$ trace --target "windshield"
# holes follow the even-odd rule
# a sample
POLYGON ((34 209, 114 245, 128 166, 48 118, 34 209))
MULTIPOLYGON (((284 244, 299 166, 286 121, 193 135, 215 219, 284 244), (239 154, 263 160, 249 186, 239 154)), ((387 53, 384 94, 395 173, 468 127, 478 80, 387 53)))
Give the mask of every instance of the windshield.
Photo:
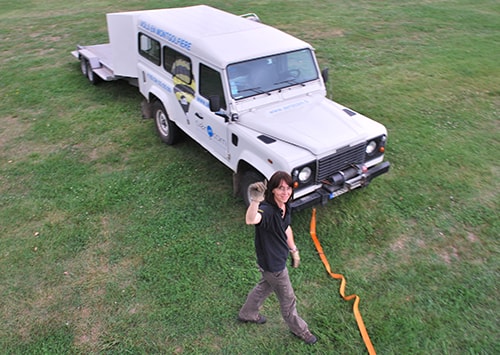
POLYGON ((305 49, 297 51, 275 55, 229 65, 227 69, 230 86, 231 90, 231 94, 234 99, 241 99, 294 85, 300 84, 317 79, 318 74, 313 56, 310 49, 305 49))

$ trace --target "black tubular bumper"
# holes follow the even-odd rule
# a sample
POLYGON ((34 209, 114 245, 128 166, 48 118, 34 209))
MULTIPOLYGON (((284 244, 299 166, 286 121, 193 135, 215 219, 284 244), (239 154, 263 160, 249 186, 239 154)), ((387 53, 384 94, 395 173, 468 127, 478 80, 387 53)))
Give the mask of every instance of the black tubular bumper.
POLYGON ((291 206, 294 211, 302 210, 315 205, 325 205, 330 200, 357 188, 365 186, 369 184, 371 180, 389 171, 390 167, 390 163, 387 161, 379 164, 368 169, 365 173, 359 174, 346 181, 340 186, 336 185, 324 184, 315 191, 292 201, 291 206))

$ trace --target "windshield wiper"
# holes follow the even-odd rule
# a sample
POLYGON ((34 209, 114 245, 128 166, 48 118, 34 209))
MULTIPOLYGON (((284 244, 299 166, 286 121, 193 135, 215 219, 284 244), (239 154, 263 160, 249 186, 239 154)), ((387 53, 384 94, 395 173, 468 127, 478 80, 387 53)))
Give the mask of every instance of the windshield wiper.
MULTIPOLYGON (((237 93, 244 93, 242 92, 252 91, 258 94, 261 94, 266 93, 266 92, 262 90, 260 86, 259 87, 249 88, 237 91, 239 92, 237 93)), ((268 96, 269 95, 271 94, 267 92, 268 96)))
POLYGON ((281 81, 272 84, 274 85, 278 85, 282 84, 287 83, 291 85, 296 85, 300 84, 301 86, 305 86, 305 83, 303 82, 298 82, 297 80, 293 79, 289 79, 281 81))
POLYGON ((279 85, 284 83, 293 84, 291 85, 298 84, 298 82, 296 80, 292 79, 287 79, 285 80, 273 83, 273 85, 279 85))

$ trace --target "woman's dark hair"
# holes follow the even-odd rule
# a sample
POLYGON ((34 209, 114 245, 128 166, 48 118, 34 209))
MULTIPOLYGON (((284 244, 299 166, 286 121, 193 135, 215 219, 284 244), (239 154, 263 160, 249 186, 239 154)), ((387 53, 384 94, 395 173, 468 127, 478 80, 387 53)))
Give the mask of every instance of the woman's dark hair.
POLYGON ((280 186, 282 179, 289 187, 293 188, 293 180, 291 176, 291 175, 284 171, 277 171, 272 175, 267 184, 267 190, 266 188, 265 198, 266 202, 270 203, 275 205, 276 203, 274 198, 273 191, 276 188, 280 186))

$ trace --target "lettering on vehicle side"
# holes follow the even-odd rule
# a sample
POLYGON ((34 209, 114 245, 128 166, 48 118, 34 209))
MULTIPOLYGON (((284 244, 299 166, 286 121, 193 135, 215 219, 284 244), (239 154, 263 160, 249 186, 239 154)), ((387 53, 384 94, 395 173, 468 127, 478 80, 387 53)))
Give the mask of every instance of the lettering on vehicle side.
POLYGON ((218 134, 215 132, 213 130, 211 126, 207 126, 207 133, 211 139, 212 140, 218 144, 224 147, 226 147, 226 140, 218 134))
POLYGON ((158 28, 154 25, 149 23, 143 20, 139 22, 139 27, 140 27, 151 33, 155 34, 160 37, 165 39, 172 44, 179 46, 179 47, 189 51, 191 50, 192 43, 186 40, 160 28, 158 28))
POLYGON ((301 100, 301 101, 293 103, 280 107, 275 108, 269 111, 270 114, 274 114, 287 111, 290 110, 295 109, 308 103, 308 101, 306 100, 301 100))
POLYGON ((202 104, 206 107, 209 108, 209 101, 202 97, 198 96, 196 97, 196 101, 202 104))
POLYGON ((205 131, 209 138, 213 141, 219 145, 223 146, 221 147, 225 147, 227 146, 226 139, 221 136, 216 132, 213 130, 212 126, 203 124, 203 121, 198 119, 197 121, 197 125, 201 130, 205 131))
POLYGON ((147 78, 149 79, 156 84, 166 91, 170 93, 174 92, 172 90, 172 86, 165 83, 161 80, 156 77, 150 73, 147 73, 147 78))

